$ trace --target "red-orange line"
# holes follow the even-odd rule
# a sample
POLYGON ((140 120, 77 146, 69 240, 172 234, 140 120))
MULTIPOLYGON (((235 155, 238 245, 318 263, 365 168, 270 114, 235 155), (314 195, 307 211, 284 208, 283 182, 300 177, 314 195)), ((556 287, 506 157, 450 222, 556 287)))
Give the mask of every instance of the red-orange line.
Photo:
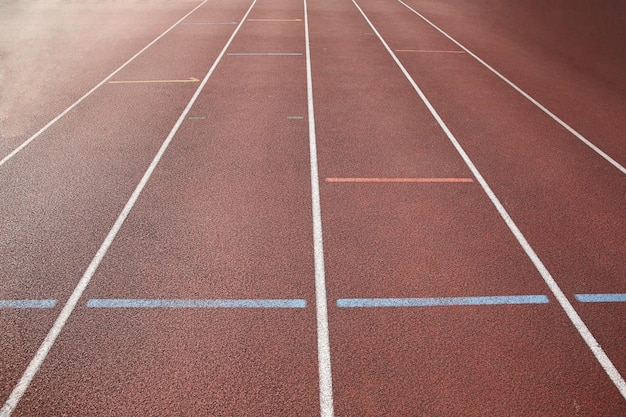
POLYGON ((475 181, 471 178, 326 178, 326 182, 333 183, 469 183, 475 181))
POLYGON ((459 50, 427 50, 407 49, 398 49, 393 51, 398 52, 404 52, 425 53, 446 53, 461 54, 465 53, 465 51, 459 50))

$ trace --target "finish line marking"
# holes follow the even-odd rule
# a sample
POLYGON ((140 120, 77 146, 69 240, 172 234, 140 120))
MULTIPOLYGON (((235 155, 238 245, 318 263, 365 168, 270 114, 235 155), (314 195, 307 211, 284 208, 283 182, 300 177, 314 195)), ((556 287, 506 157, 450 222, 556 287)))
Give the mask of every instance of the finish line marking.
POLYGON ((141 299, 90 299, 87 303, 87 307, 94 308, 292 308, 306 308, 306 300, 301 299, 211 299, 141 299))
POLYGON ((347 308, 370 307, 418 307, 441 306, 493 305, 507 305, 530 304, 544 304, 549 303, 548 297, 544 295, 523 295, 519 296, 489 296, 467 297, 451 297, 429 298, 361 298, 337 299, 337 306, 347 308))
POLYGON ((296 19, 298 18, 294 19, 247 19, 247 21, 252 22, 301 22, 304 20, 300 19, 296 19))
POLYGON ((471 183, 475 181, 471 178, 325 178, 326 182, 333 183, 471 183))
POLYGON ((288 52, 253 52, 249 53, 229 53, 226 55, 231 56, 300 56, 304 55, 302 53, 288 52))
POLYGON ((396 52, 400 52, 421 53, 442 53, 459 54, 463 54, 467 53, 465 51, 457 50, 428 50, 406 49, 397 49, 393 51, 396 52))
POLYGON ((180 80, 140 80, 118 81, 109 81, 109 84, 125 84, 148 83, 195 83, 201 81, 193 76, 188 79, 180 80))
POLYGON ((45 299, 41 300, 0 300, 0 309, 44 309, 53 308, 57 305, 57 300, 53 299, 45 299))
POLYGON ((614 302, 626 302, 626 293, 613 293, 609 294, 575 294, 576 301, 587 303, 614 302))

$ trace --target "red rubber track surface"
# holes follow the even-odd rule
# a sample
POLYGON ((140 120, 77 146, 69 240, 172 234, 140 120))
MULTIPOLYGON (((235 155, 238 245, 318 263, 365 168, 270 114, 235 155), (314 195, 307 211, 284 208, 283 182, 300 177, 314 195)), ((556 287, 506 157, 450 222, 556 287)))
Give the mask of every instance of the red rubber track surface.
MULTIPOLYGON (((176 134, 13 415, 118 415, 312 416, 320 415, 316 293, 314 259, 304 5, 300 0, 257 0, 176 134), (87 307, 87 299, 306 299, 304 309, 96 309, 87 307)), ((401 183, 328 182, 326 178, 475 178, 352 0, 309 0, 308 13, 334 404, 336 416, 626 416, 626 402, 592 353, 477 181, 401 183), (497 296, 548 295, 548 304, 383 308, 339 308, 337 299, 497 296)), ((113 76, 110 81, 142 81, 134 83, 105 83, 0 168, 0 300, 56 299, 53 309, 0 309, 0 400, 6 401, 158 150, 250 6, 253 0, 209 0, 113 76)), ((579 303, 574 294, 626 293, 626 185, 624 175, 468 54, 396 0, 356 0, 452 132, 618 370, 626 376, 626 303, 579 303)), ((626 164, 626 95, 623 6, 613 1, 593 10, 580 1, 563 10, 559 2, 513 1, 405 0, 412 7, 510 79, 622 165, 626 164)), ((146 2, 16 2, 0 5, 0 159, 8 154, 202 2, 153 0, 146 2)))

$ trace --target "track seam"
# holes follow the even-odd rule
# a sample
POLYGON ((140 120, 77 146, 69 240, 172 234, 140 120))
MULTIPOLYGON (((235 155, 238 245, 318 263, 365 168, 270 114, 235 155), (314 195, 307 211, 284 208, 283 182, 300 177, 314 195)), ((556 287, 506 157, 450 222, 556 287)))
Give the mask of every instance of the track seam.
POLYGON ((622 396, 626 400, 626 382, 576 311, 552 276, 492 190, 455 137, 416 83, 355 0, 351 0, 354 4, 395 62, 419 96, 482 187, 494 206, 542 277, 556 299, 566 314, 622 396))
POLYGON ((106 83, 119 72, 123 69, 140 55, 153 45, 171 31, 188 17, 205 4, 209 0, 205 0, 180 19, 164 32, 143 48, 95 86, 57 116, 45 125, 28 139, 21 144, 1 160, 0 161, 0 167, 1 167, 35 140, 57 122, 81 103, 93 93, 106 83))
POLYGON ((527 93, 467 48, 414 9, 401 0, 396 0, 399 2, 455 44, 480 63, 528 100, 582 142, 604 159, 624 174, 626 174, 626 167, 623 166, 573 128, 527 93))
POLYGON ((17 406, 41 366, 80 299, 82 295, 127 217, 134 206, 160 160, 200 94, 249 14, 258 0, 254 0, 223 48, 166 138, 109 232, 57 318, 20 379, 16 385, 0 411, 0 417, 9 417, 17 406))

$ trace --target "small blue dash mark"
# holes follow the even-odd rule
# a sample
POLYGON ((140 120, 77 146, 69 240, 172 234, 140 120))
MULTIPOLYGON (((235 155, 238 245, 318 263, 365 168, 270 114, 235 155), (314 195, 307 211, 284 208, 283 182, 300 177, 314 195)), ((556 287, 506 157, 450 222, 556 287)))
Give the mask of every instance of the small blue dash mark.
POLYGON ((520 304, 544 304, 549 302, 548 296, 543 295, 522 295, 518 296, 490 296, 468 297, 452 297, 430 298, 369 298, 337 299, 337 306, 349 308, 362 307, 417 307, 440 306, 485 305, 520 304))
POLYGON ((187 299, 90 299, 87 303, 87 307, 96 308, 306 308, 306 300, 300 299, 249 299, 239 300, 219 299, 209 300, 187 299))
POLYGON ((580 302, 592 303, 595 302, 626 302, 626 293, 614 293, 610 294, 575 294, 575 298, 580 302))
POLYGON ((0 300, 0 309, 40 309, 53 308, 57 305, 57 300, 51 299, 46 299, 42 300, 0 300))

